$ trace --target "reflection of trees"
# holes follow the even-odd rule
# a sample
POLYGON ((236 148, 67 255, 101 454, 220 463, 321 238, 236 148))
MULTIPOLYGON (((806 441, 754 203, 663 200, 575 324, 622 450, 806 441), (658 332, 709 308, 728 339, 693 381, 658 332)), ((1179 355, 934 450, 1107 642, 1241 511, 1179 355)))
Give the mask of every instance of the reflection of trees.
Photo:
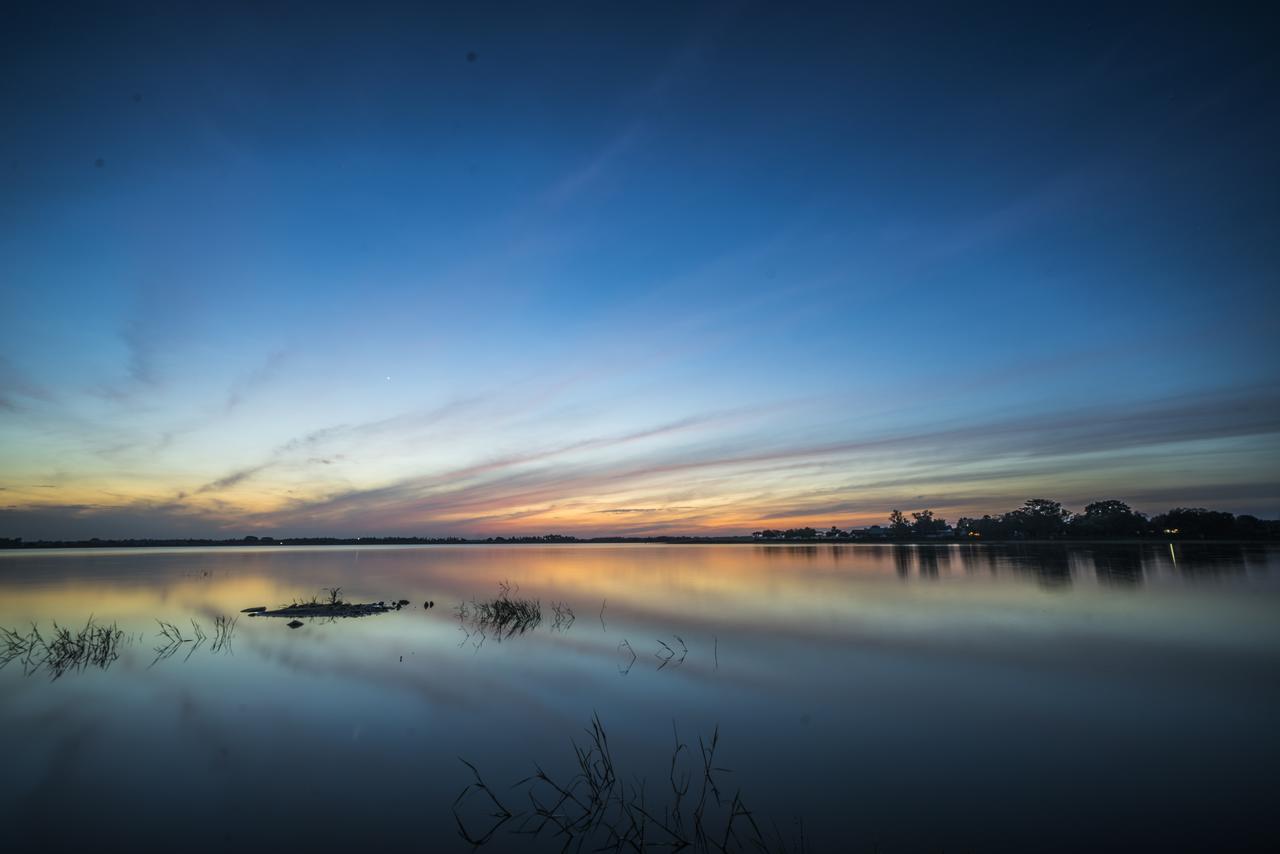
POLYGON ((994 576, 998 574, 1000 563, 999 556, 995 550, 988 548, 982 550, 982 554, 987 566, 989 573, 994 576))
POLYGON ((791 558, 802 557, 811 561, 817 558, 819 546, 815 545, 784 545, 756 546, 753 550, 767 558, 774 559, 785 557, 791 558))
POLYGON ((990 570, 994 571, 994 564, 990 561, 991 553, 990 549, 975 545, 969 544, 960 546, 956 550, 961 567, 966 573, 972 573, 977 571, 984 562, 990 570))
POLYGON ((913 567, 920 578, 936 579, 941 568, 949 567, 951 559, 949 547, 940 547, 925 545, 898 545, 889 547, 892 553, 896 573, 899 578, 906 579, 910 577, 913 567))
POLYGON ((974 573, 984 569, 993 576, 998 575, 1001 566, 1008 562, 1007 558, 1009 553, 1005 547, 1000 545, 989 545, 969 544, 946 550, 945 559, 949 565, 953 554, 958 558, 961 569, 967 573, 974 573))
POLYGON ((936 579, 939 573, 937 549, 929 547, 920 547, 916 549, 916 556, 919 575, 924 578, 931 578, 936 579))
POLYGON ((1121 586, 1131 586, 1140 583, 1143 577, 1143 558, 1141 547, 1094 548, 1092 555, 1096 578, 1100 583, 1121 586))
POLYGON ((1041 586, 1048 588, 1058 588, 1070 586, 1071 578, 1069 555, 1066 547, 1052 546, 1021 546, 1008 549, 1008 565, 1017 572, 1034 575, 1041 586))
POLYGON ((1041 585, 1047 587, 1066 587, 1071 585, 1071 571, 1067 551, 1054 549, 1043 553, 1039 557, 1039 561, 1035 567, 1038 579, 1041 585))
POLYGON ((1178 571, 1185 575, 1193 576, 1197 575, 1208 576, 1241 574, 1247 570, 1250 557, 1259 557, 1265 560, 1265 547, 1225 543, 1189 543, 1181 542, 1173 546, 1172 557, 1178 571))
POLYGON ((896 573, 900 578, 905 579, 910 576, 912 565, 912 558, 908 547, 902 546, 893 547, 893 555, 896 573))
POLYGON ((1172 544, 1095 544, 1089 548, 1068 544, 979 544, 931 548, 917 545, 914 559, 894 551, 899 575, 909 575, 910 561, 915 560, 921 576, 934 573, 933 560, 943 569, 950 561, 959 561, 958 568, 970 573, 985 569, 998 576, 1003 571, 1032 576, 1045 587, 1064 587, 1072 582, 1072 560, 1079 561, 1078 569, 1086 573, 1091 566, 1098 582, 1116 586, 1130 586, 1143 583, 1152 573, 1173 572, 1186 576, 1236 575, 1248 572, 1251 567, 1267 567, 1274 558, 1273 547, 1248 543, 1181 542, 1172 544))

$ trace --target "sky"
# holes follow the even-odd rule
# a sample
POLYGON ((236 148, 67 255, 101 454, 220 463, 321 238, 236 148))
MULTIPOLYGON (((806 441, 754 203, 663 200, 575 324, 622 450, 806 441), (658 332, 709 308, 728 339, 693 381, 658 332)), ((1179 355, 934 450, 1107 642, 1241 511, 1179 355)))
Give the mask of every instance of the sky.
POLYGON ((871 525, 895 508, 955 517, 1003 511, 1043 495, 1077 510, 1092 499, 1119 498, 1148 513, 1185 505, 1280 517, 1280 79, 1273 22, 1230 4, 982 7, 974 4, 246 4, 22 4, 0 31, 0 537, 42 538, 301 535, 740 534, 764 527, 871 525))

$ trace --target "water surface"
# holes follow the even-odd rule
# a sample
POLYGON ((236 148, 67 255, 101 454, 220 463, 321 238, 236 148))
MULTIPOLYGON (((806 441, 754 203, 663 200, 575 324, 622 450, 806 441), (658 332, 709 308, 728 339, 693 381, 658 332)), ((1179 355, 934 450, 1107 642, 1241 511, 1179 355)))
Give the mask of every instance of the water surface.
MULTIPOLYGON (((968 546, 571 546, 98 550, 0 553, 0 626, 117 624, 123 633, 118 659, 59 674, 13 661, 0 672, 0 847, 9 850, 70 848, 114 838, 130 849, 377 845, 465 851, 451 806, 471 777, 462 756, 514 807, 526 806, 514 783, 540 766, 568 778, 574 761, 569 742, 598 714, 627 778, 645 777, 655 805, 664 797, 675 734, 690 744, 719 728, 718 762, 753 813, 789 844, 819 851, 1007 851, 1115 848, 1218 849, 1280 844, 1274 812, 1280 678, 1280 548, 1259 546, 972 547, 968 546), (188 643, 166 656, 156 619, 212 635, 213 619, 256 605, 276 606, 332 586, 348 601, 411 600, 402 612, 286 628, 283 620, 240 617, 228 648, 188 643), (543 624, 504 640, 466 629, 455 612, 457 604, 494 595, 501 581, 543 604, 543 624), (566 602, 574 620, 555 625, 551 602, 566 602)), ((488 851, 556 850, 499 829, 488 851)), ((464 802, 464 820, 485 818, 464 802)))

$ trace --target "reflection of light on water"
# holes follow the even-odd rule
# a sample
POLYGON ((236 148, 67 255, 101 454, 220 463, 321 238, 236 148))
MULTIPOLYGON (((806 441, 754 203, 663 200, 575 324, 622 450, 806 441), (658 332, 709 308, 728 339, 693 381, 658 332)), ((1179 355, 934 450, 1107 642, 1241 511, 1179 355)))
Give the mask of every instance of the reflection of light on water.
POLYGON ((1172 561, 1174 566, 1177 567, 1177 557, 1172 543, 1170 543, 1169 546, 1172 561))

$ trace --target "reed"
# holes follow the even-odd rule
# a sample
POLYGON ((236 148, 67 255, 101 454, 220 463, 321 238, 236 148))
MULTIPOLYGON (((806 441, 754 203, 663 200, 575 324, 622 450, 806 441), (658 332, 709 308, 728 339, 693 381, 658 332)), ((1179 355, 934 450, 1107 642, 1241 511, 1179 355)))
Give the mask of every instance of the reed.
MULTIPOLYGON (((540 600, 513 596, 512 586, 506 581, 499 584, 499 595, 492 599, 459 603, 456 612, 468 636, 478 633, 482 639, 492 633, 500 640, 531 631, 543 622, 543 614, 540 600)), ((563 602, 554 604, 563 606, 563 602)))
POLYGON ((688 654, 688 647, 679 635, 673 635, 674 640, 679 644, 680 650, 678 651, 670 645, 661 640, 656 641, 663 648, 654 654, 658 659, 662 660, 657 669, 660 670, 664 668, 674 660, 676 668, 683 664, 688 654))
POLYGON ((630 659, 624 668, 620 663, 618 666, 619 672, 624 676, 628 674, 638 658, 634 650, 627 640, 623 639, 618 645, 618 651, 621 652, 625 650, 630 657, 630 659))
POLYGON ((717 779, 728 772, 715 761, 720 738, 717 726, 708 742, 699 737, 697 757, 673 725, 674 744, 662 797, 650 799, 644 779, 621 773, 614 758, 607 733, 598 715, 593 714, 584 743, 571 742, 576 770, 567 778, 555 778, 536 762, 534 774, 512 785, 523 790, 529 808, 514 813, 501 803, 473 764, 461 759, 475 777, 454 800, 453 811, 461 838, 475 847, 491 841, 509 822, 515 822, 510 833, 527 836, 531 842, 545 836, 561 841, 561 851, 644 851, 648 849, 686 850, 703 854, 734 852, 784 852, 806 850, 802 831, 797 846, 789 846, 779 831, 768 837, 738 791, 725 798, 717 779), (471 799, 484 797, 484 812, 477 817, 471 799), (477 819, 485 824, 476 830, 477 819))
POLYGON ((68 672, 93 667, 105 670, 118 658, 125 635, 116 624, 98 625, 91 615, 83 629, 75 630, 53 623, 52 636, 46 639, 34 622, 26 633, 0 627, 0 669, 15 661, 21 661, 25 675, 30 675, 45 670, 54 680, 68 672))
POLYGON ((551 628, 554 631, 565 631, 570 628, 576 619, 575 613, 567 603, 563 602, 552 602, 550 606, 552 610, 554 618, 551 628))
POLYGON ((221 615, 214 618, 214 639, 209 650, 215 653, 232 652, 231 641, 239 618, 231 618, 221 615))

